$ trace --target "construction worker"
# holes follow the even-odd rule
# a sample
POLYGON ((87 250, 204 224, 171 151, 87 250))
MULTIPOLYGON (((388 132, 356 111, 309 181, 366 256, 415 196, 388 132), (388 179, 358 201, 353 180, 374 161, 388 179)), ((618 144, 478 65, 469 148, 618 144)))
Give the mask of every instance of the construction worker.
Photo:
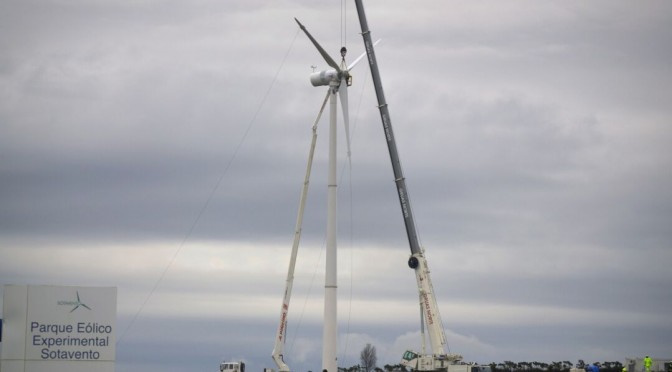
POLYGON ((596 363, 591 364, 588 365, 583 369, 587 372, 599 372, 599 365, 596 363))
POLYGON ((647 354, 643 360, 643 361, 645 369, 645 372, 651 372, 652 360, 647 354))

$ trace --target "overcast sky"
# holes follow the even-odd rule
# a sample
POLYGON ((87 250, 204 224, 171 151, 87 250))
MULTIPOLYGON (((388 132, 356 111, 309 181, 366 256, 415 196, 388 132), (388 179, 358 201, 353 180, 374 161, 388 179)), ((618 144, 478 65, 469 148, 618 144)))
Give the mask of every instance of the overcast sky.
MULTIPOLYGON (((250 372, 273 366, 271 358, 313 122, 326 91, 308 83, 312 64, 323 70, 327 66, 294 21, 297 17, 335 58, 344 42, 350 62, 363 51, 354 3, 310 1, 1 0, 0 13, 0 284, 45 284, 118 287, 117 371, 215 371, 222 359, 246 360, 250 372)), ((376 51, 421 240, 426 252, 451 351, 479 363, 514 361, 618 361, 646 354, 662 358, 672 354, 672 1, 421 1, 372 0, 364 2, 373 39, 383 38, 376 51)), ((355 365, 366 342, 377 347, 379 366, 398 363, 405 348, 419 349, 419 315, 414 274, 406 265, 409 252, 368 66, 363 62, 353 71, 354 84, 350 87, 352 166, 348 167, 341 129, 339 209, 339 366, 355 365)), ((325 220, 327 122, 321 124, 291 309, 285 361, 296 371, 320 370, 325 220)))

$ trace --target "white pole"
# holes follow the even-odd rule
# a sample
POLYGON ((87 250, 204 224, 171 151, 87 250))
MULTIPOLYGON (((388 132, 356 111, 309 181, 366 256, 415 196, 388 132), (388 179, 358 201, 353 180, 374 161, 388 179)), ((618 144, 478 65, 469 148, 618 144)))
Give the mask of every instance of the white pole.
POLYGON ((330 103, 329 150, 328 193, 328 204, 325 281, 324 323, 323 328, 323 342, 322 369, 331 372, 337 372, 337 341, 337 238, 337 122, 337 100, 336 91, 340 82, 331 82, 330 87, 331 92, 330 103))

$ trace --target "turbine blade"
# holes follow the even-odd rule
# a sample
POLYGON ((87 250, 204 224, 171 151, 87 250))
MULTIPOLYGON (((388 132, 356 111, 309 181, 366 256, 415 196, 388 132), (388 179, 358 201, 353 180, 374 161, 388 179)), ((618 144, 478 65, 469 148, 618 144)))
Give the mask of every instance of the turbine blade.
POLYGON ((303 26, 296 17, 295 20, 314 45, 325 60, 328 64, 330 66, 336 70, 337 72, 341 73, 340 67, 329 55, 312 36, 307 30, 304 25, 303 26))
MULTIPOLYGON (((348 72, 350 70, 366 56, 366 52, 364 52, 347 67, 348 72)), ((377 41, 372 44, 375 46, 383 39, 378 39, 377 41)))
POLYGON ((348 158, 350 158, 351 152, 350 137, 349 118, 348 97, 348 93, 347 91, 348 87, 346 81, 344 77, 341 82, 339 90, 339 96, 341 103, 343 113, 343 117, 345 129, 346 142, 347 146, 347 152, 348 158))

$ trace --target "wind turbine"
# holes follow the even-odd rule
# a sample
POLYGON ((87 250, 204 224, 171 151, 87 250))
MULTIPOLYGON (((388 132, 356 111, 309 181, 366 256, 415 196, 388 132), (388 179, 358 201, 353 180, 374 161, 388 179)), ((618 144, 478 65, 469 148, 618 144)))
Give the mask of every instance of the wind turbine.
MULTIPOLYGON (((339 95, 343 112, 348 155, 350 156, 348 97, 347 89, 351 84, 352 79, 349 71, 367 55, 363 53, 347 67, 345 61, 346 47, 341 48, 342 63, 338 65, 319 44, 299 21, 295 18, 296 22, 308 37, 331 68, 325 71, 315 72, 316 66, 311 66, 313 72, 310 76, 310 80, 313 86, 328 86, 327 94, 313 126, 313 135, 295 228, 295 235, 293 244, 278 328, 272 356, 279 372, 290 372, 289 368, 285 362, 283 356, 289 307, 293 282, 294 272, 300 237, 306 198, 316 140, 316 126, 328 100, 330 104, 329 157, 328 186, 328 203, 325 286, 322 369, 331 372, 337 372, 337 270, 336 234, 337 208, 337 161, 336 157, 337 143, 337 101, 339 95)), ((378 44, 379 40, 372 45, 378 44)))
POLYGON ((345 62, 346 49, 341 47, 341 54, 342 60, 339 66, 299 21, 295 18, 297 23, 332 69, 312 73, 309 78, 313 86, 328 86, 328 91, 330 106, 329 144, 328 157, 329 168, 328 173, 327 232, 325 278, 323 337, 322 360, 322 371, 337 372, 337 236, 337 108, 338 94, 340 98, 343 115, 348 155, 350 154, 348 95, 347 89, 351 82, 351 77, 349 71, 357 61, 350 66, 346 67, 345 62))

